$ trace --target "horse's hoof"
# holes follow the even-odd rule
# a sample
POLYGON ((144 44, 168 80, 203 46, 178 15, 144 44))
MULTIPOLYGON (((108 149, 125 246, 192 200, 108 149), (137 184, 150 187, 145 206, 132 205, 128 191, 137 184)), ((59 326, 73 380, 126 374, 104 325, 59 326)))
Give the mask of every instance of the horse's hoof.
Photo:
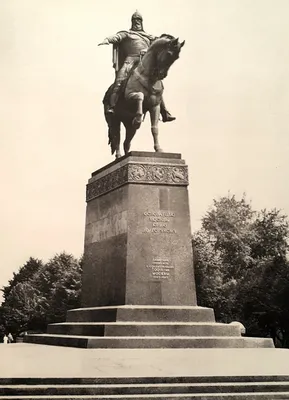
POLYGON ((155 147, 155 152, 163 152, 163 150, 159 147, 155 147))
POLYGON ((135 129, 139 129, 141 124, 141 122, 135 120, 134 119, 132 124, 135 129))
POLYGON ((124 148, 124 154, 127 155, 130 150, 130 143, 124 143, 123 150, 124 148))
POLYGON ((135 117, 132 122, 132 124, 135 129, 139 129, 141 125, 142 121, 141 117, 135 117))

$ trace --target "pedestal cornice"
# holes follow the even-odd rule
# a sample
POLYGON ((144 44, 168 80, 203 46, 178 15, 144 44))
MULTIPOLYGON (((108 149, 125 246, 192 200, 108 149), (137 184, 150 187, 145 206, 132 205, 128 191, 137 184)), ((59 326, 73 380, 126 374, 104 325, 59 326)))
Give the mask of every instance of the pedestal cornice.
POLYGON ((161 153, 162 156, 156 156, 156 153, 135 152, 131 152, 128 156, 110 164, 104 168, 94 172, 87 186, 86 197, 87 202, 92 200, 119 187, 129 183, 138 184, 147 184, 188 186, 188 170, 187 166, 183 164, 183 160, 180 159, 179 154, 161 153))

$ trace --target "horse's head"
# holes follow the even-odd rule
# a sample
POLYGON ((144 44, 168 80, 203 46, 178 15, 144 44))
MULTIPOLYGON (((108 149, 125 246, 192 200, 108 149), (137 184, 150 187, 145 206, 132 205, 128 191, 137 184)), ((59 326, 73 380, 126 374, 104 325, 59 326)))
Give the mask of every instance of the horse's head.
POLYGON ((150 50, 155 51, 155 63, 154 67, 153 74, 156 79, 161 80, 165 78, 171 65, 178 59, 181 49, 185 43, 185 41, 179 42, 178 38, 174 38, 172 35, 164 34, 152 44, 150 50))

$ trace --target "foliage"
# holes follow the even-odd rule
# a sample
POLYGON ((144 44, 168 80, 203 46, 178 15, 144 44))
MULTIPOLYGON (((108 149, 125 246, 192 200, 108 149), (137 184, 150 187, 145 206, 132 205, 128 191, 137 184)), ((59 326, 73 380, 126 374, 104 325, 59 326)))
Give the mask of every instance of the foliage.
POLYGON ((286 216, 276 209, 270 210, 254 211, 244 195, 240 201, 230 195, 214 201, 213 205, 202 219, 202 228, 193 235, 197 290, 199 304, 209 306, 214 308, 218 320, 225 322, 239 320, 246 326, 248 335, 272 335, 276 340, 277 332, 282 332, 282 345, 286 344, 289 337, 289 265, 287 259, 289 224, 286 216))
POLYGON ((227 276, 227 272, 223 265, 221 251, 215 248, 215 242, 205 230, 201 230, 194 235, 193 242, 195 251, 194 252, 195 275, 196 281, 198 300, 201 305, 214 308, 214 310, 219 319, 225 322, 229 321, 231 318, 231 311, 232 297, 235 290, 236 282, 235 278, 229 279, 227 276))
POLYGON ((24 283, 19 283, 12 288, 9 295, 2 306, 3 317, 7 331, 16 332, 28 329, 31 321, 36 317, 37 311, 39 307, 39 302, 41 299, 40 294, 36 288, 29 282, 22 282, 24 283))
POLYGON ((67 309, 75 308, 80 305, 81 273, 81 267, 79 262, 71 255, 63 253, 51 259, 39 272, 35 278, 35 285, 44 298, 41 304, 41 309, 43 317, 45 316, 45 323, 57 322, 65 319, 67 309))
POLYGON ((10 280, 8 285, 3 287, 2 291, 3 291, 4 300, 6 300, 8 297, 12 289, 19 283, 21 283, 28 282, 34 275, 43 265, 42 261, 31 257, 29 259, 24 265, 20 267, 18 272, 17 273, 13 273, 13 278, 10 280))
POLYGON ((56 255, 45 264, 41 261, 30 258, 28 262, 15 273, 8 286, 3 288, 4 296, 4 301, 0 309, 0 318, 2 318, 2 325, 6 330, 16 334, 26 330, 45 330, 48 323, 64 320, 68 309, 75 308, 80 305, 81 273, 82 266, 80 262, 71 255, 64 253, 56 255))

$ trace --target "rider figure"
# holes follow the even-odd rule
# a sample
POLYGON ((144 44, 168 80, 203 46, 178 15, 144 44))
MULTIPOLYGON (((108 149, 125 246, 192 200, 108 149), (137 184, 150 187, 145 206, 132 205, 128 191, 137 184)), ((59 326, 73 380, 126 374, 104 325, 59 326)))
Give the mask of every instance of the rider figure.
MULTIPOLYGON (((114 66, 116 70, 116 77, 112 92, 110 99, 110 107, 108 112, 113 113, 119 96, 119 92, 122 85, 132 67, 138 63, 149 47, 150 45, 157 37, 150 35, 143 30, 143 20, 141 15, 137 10, 131 17, 132 25, 130 31, 120 31, 115 35, 105 38, 103 42, 98 45, 114 44, 114 58, 116 49, 118 53, 116 59, 114 59, 114 66), (118 71, 118 65, 119 64, 120 68, 118 71)), ((170 122, 176 119, 172 116, 166 108, 163 99, 162 100, 160 106, 160 110, 163 122, 170 122)))

